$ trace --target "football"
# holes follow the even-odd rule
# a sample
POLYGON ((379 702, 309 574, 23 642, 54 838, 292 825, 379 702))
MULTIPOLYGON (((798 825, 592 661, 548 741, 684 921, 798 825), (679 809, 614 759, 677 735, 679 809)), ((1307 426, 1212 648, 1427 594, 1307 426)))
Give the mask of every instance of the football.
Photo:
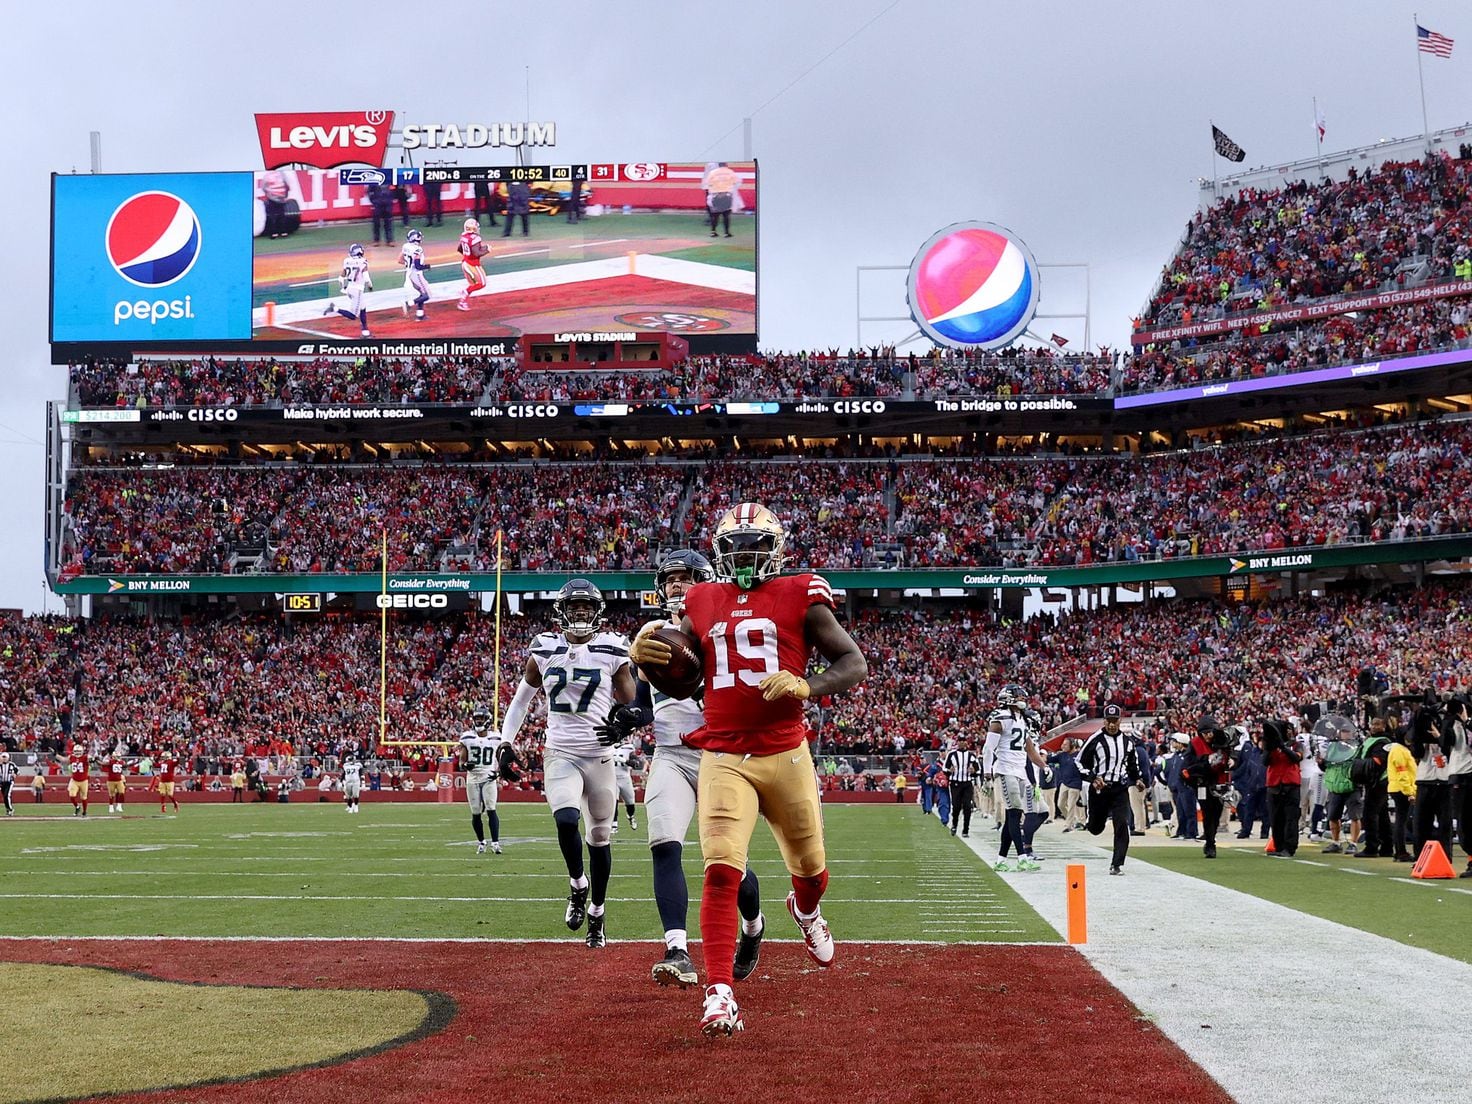
POLYGON ((667 625, 655 631, 652 635, 670 646, 672 653, 670 661, 665 667, 644 666, 641 671, 653 687, 669 697, 684 700, 696 695, 703 683, 703 657, 699 641, 693 636, 673 626, 667 625))
POLYGON ((490 246, 483 242, 478 242, 473 248, 474 256, 478 258, 484 256, 490 252, 490 246))

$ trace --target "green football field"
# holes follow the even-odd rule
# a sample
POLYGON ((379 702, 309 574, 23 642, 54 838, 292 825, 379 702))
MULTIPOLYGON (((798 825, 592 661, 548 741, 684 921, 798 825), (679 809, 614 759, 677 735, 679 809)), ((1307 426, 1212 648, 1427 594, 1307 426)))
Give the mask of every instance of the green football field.
MULTIPOLYGON (((501 828, 505 854, 477 856, 464 804, 364 803, 361 814, 348 815, 340 804, 185 805, 178 817, 150 815, 150 805, 134 804, 127 818, 75 818, 65 803, 17 807, 21 817, 0 822, 0 903, 9 935, 572 938, 562 921, 567 882, 547 809, 538 803, 502 805, 501 828)), ((969 850, 914 807, 836 805, 824 809, 831 878, 823 909, 840 941, 1058 942, 1057 933, 969 850)), ((621 812, 608 905, 610 940, 660 938, 644 824, 631 831, 621 812)), ((775 938, 796 937, 782 905, 790 884, 770 831, 759 823, 751 852, 775 938)), ((701 880, 697 843, 685 847, 692 935, 696 934, 701 880)))

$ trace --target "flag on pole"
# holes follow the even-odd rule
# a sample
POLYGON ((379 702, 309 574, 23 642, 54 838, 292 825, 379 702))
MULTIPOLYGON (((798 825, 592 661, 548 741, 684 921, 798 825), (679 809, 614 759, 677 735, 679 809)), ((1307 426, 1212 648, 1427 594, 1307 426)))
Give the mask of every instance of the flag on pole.
POLYGON ((1213 124, 1212 131, 1215 153, 1233 162, 1242 162, 1245 158, 1245 151, 1233 141, 1222 131, 1213 124))
POLYGON ((1417 25, 1416 29, 1418 48, 1421 52, 1428 53, 1444 58, 1450 58, 1454 43, 1453 39, 1417 25))
POLYGON ((1315 124, 1318 140, 1321 144, 1324 139, 1326 134, 1326 120, 1323 108, 1316 105, 1315 110, 1315 124))

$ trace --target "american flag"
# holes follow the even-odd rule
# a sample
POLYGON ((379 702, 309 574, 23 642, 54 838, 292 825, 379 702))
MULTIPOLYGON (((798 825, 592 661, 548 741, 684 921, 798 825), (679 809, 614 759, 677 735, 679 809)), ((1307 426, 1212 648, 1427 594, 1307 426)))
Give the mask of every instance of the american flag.
POLYGON ((1416 30, 1419 51, 1450 59, 1454 43, 1453 39, 1427 29, 1417 24, 1416 30))

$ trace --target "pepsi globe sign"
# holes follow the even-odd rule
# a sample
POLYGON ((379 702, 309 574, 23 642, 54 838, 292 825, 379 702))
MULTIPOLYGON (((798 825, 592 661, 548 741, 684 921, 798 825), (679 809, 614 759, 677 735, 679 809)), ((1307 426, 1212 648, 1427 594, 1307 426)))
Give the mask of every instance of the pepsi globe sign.
POLYGON ((935 233, 923 244, 910 265, 907 286, 907 300, 912 317, 923 333, 937 344, 951 348, 994 349, 1008 345, 1025 331, 1035 315, 1039 297, 1038 266, 1026 244, 1009 230, 989 222, 956 223, 935 233))

